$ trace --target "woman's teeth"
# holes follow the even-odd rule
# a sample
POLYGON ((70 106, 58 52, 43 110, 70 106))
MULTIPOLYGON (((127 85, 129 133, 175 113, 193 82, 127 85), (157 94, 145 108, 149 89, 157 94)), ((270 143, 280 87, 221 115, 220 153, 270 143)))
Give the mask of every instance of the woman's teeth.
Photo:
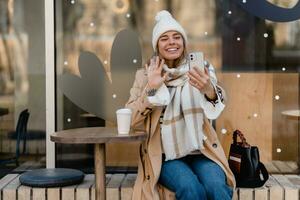
POLYGON ((177 51, 177 48, 170 48, 172 49, 167 49, 168 53, 169 52, 177 51))

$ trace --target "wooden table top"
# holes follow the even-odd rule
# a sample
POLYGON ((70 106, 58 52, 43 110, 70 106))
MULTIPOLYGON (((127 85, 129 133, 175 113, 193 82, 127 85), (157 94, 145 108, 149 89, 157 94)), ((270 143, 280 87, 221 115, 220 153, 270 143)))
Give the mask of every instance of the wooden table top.
POLYGON ((87 127, 83 128, 79 128, 59 131, 54 133, 50 136, 51 141, 58 143, 81 144, 95 144, 99 143, 120 142, 141 141, 145 140, 147 136, 146 132, 140 132, 142 131, 136 132, 131 130, 129 134, 118 134, 117 132, 117 128, 115 127, 87 127))

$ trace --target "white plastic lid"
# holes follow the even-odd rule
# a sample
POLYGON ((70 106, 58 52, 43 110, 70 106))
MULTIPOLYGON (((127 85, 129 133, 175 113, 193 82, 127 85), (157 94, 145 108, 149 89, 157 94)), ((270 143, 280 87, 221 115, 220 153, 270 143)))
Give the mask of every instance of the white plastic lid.
POLYGON ((132 113, 131 109, 127 108, 121 108, 123 109, 119 109, 115 112, 118 114, 131 114, 132 113))

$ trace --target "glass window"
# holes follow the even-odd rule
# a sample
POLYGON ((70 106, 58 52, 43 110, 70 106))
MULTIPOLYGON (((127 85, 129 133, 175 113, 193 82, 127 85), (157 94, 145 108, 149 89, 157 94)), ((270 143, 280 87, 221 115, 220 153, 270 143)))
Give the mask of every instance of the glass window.
MULTIPOLYGON (((225 110, 216 122, 216 130, 227 154, 228 153, 233 131, 238 128, 244 133, 249 143, 259 147, 262 161, 279 170, 277 165, 290 163, 295 164, 299 161, 299 117, 290 114, 294 112, 299 112, 299 76, 300 24, 299 19, 291 21, 282 22, 256 17, 253 13, 232 1, 222 1, 190 0, 184 1, 172 0, 164 1, 156 0, 150 1, 106 0, 102 1, 90 0, 71 0, 67 1, 57 0, 56 5, 56 68, 58 81, 57 86, 57 124, 59 130, 87 126, 114 126, 113 118, 116 106, 124 105, 134 78, 134 71, 143 66, 153 54, 151 42, 155 14, 162 9, 169 10, 186 30, 188 37, 188 51, 204 51, 205 59, 214 65, 221 85, 227 92, 227 104, 225 110), (75 82, 64 80, 65 75, 74 78, 75 82), (83 84, 91 85, 89 89, 84 89, 83 84), (123 32, 124 28, 135 32, 123 32)), ((133 167, 137 166, 138 144, 111 144, 107 150, 107 165, 114 167, 133 167)), ((83 165, 92 167, 92 150, 90 146, 85 145, 78 148, 73 145, 57 145, 58 163, 66 160, 70 157, 76 162, 71 155, 77 154, 78 160, 85 159, 88 161, 83 165)), ((271 1, 282 8, 293 7, 295 1, 271 1)))
MULTIPOLYGON (((11 159, 16 155, 16 149, 18 134, 21 134, 19 165, 25 165, 29 169, 36 167, 45 167, 45 121, 45 58, 44 15, 44 1, 38 1, 30 0, 25 2, 18 0, 4 0, 0 2, 0 114, 0 163, 7 159, 11 161, 9 164, 0 166, 11 171, 17 167, 15 162, 11 159), (29 115, 28 121, 21 120, 20 113, 27 108, 29 115), (17 123, 22 127, 27 126, 27 134, 16 130, 17 123), (23 149, 23 142, 26 138, 26 148, 23 149)), ((25 111, 21 116, 26 116, 25 111)))

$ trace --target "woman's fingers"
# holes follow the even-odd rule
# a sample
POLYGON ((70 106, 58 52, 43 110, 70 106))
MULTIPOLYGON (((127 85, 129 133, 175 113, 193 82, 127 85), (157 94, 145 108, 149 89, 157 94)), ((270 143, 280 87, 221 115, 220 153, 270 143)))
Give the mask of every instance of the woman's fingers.
POLYGON ((193 77, 198 80, 204 83, 209 82, 210 78, 207 74, 204 73, 206 72, 196 71, 198 70, 194 68, 190 70, 188 74, 188 75, 193 77))
POLYGON ((149 66, 153 66, 154 62, 154 58, 153 57, 150 59, 150 63, 149 66))
POLYGON ((199 89, 203 87, 205 83, 203 81, 199 80, 196 78, 192 76, 189 76, 190 80, 189 80, 194 86, 197 85, 198 87, 197 88, 199 89))
POLYGON ((201 76, 193 67, 189 72, 188 74, 196 78, 197 79, 201 79, 201 76))
POLYGON ((158 56, 155 56, 151 58, 150 61, 149 70, 153 71, 154 70, 158 69, 160 66, 160 60, 158 56))
POLYGON ((208 78, 199 76, 192 73, 189 73, 188 76, 193 82, 202 83, 200 84, 205 84, 210 81, 209 80, 208 78))
POLYGON ((159 62, 160 60, 158 56, 156 56, 155 60, 156 58, 155 63, 155 68, 156 70, 159 66, 159 62))
POLYGON ((162 58, 159 66, 160 73, 162 71, 164 63, 165 63, 165 60, 163 59, 162 58))
POLYGON ((194 87, 200 90, 201 90, 203 86, 202 85, 197 83, 190 80, 189 79, 189 83, 194 87))
POLYGON ((193 86, 196 87, 197 85, 197 84, 193 82, 190 80, 189 79, 189 83, 193 86))
POLYGON ((202 71, 198 68, 197 67, 193 68, 192 70, 190 70, 194 76, 195 75, 197 76, 198 74, 201 79, 202 77, 202 80, 206 82, 207 81, 210 79, 209 72, 207 68, 205 67, 204 66, 204 71, 202 71))
POLYGON ((209 77, 206 73, 202 71, 198 68, 197 67, 193 67, 189 72, 196 77, 198 77, 200 80, 201 77, 205 78, 209 78, 209 77))

